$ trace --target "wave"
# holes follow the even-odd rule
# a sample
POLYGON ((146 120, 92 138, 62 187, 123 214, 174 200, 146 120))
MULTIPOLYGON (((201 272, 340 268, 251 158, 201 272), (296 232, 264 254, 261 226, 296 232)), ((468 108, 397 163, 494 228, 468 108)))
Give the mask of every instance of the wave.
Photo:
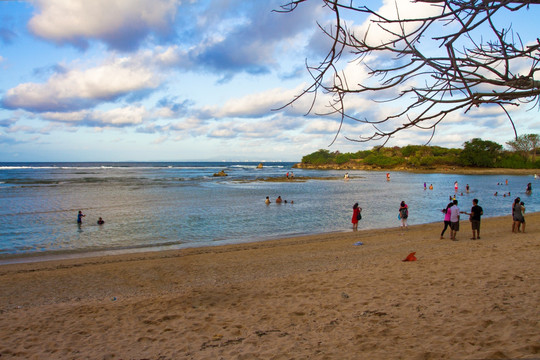
POLYGON ((56 169, 56 167, 52 166, 0 166, 0 170, 11 170, 30 169, 56 169))
MULTIPOLYGON (((8 165, 5 163, 0 166, 0 170, 64 170, 87 170, 120 169, 143 170, 168 169, 184 169, 189 170, 225 168, 235 168, 256 169, 259 163, 223 162, 224 163, 214 162, 195 162, 191 163, 104 163, 45 163, 13 164, 8 165)), ((289 162, 276 162, 278 163, 263 164, 263 168, 282 168, 290 166, 295 163, 289 162)))

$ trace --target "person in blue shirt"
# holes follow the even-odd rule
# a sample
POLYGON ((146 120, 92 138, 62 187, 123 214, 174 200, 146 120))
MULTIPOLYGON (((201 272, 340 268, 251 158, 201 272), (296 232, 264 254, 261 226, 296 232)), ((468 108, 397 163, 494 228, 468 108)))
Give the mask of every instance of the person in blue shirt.
POLYGON ((85 216, 82 212, 83 211, 79 211, 78 213, 77 220, 77 224, 80 224, 78 225, 82 224, 82 217, 86 217, 85 216))

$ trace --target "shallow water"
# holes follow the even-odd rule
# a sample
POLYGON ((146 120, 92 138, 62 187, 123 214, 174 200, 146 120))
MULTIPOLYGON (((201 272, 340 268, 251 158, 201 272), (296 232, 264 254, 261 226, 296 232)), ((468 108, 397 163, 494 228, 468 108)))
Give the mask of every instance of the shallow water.
POLYGON ((540 201, 536 189, 538 182, 531 176, 421 174, 391 172, 391 181, 386 181, 385 172, 348 171, 352 179, 343 181, 344 171, 326 171, 291 169, 293 163, 266 163, 263 169, 256 169, 257 163, 33 163, 21 164, 0 164, 0 260, 15 256, 44 255, 60 253, 82 253, 107 250, 162 249, 237 243, 305 234, 342 231, 351 231, 352 204, 359 202, 363 210, 359 229, 381 228, 399 226, 397 211, 401 200, 405 200, 410 208, 409 225, 441 221, 442 215, 440 211, 454 194, 454 180, 459 182, 457 198, 461 209, 468 211, 473 198, 478 198, 486 217, 509 215, 514 197, 520 196, 525 203, 528 212, 540 211, 540 201), (292 170, 297 177, 318 177, 335 176, 336 180, 320 180, 277 182, 258 181, 263 178, 282 177, 292 170), (82 226, 76 226, 76 216, 79 209, 85 214, 82 226), (217 178, 211 175, 224 169, 230 176, 217 178), (273 202, 278 195, 289 202, 279 205, 273 202), (531 181, 533 185, 533 193, 525 194, 526 185, 531 181), (95 224, 100 215, 107 222, 101 226, 95 224), (423 190, 423 183, 434 185, 434 190, 423 190), (266 196, 270 196, 273 203, 268 206, 263 203, 266 196), (465 192, 465 184, 470 184, 470 193, 465 192))

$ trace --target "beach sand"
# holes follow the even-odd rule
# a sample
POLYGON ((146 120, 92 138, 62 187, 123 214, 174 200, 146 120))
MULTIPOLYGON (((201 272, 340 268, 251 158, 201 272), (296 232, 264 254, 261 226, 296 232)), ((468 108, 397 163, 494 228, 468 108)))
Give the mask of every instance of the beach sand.
POLYGON ((0 359, 471 359, 540 358, 540 213, 526 215, 527 233, 511 234, 511 217, 482 219, 481 240, 469 240, 471 233, 469 221, 462 221, 457 242, 439 239, 442 223, 412 226, 404 232, 398 228, 326 234, 227 246, 0 266, 0 359), (416 252, 417 262, 402 262, 410 252, 416 252))

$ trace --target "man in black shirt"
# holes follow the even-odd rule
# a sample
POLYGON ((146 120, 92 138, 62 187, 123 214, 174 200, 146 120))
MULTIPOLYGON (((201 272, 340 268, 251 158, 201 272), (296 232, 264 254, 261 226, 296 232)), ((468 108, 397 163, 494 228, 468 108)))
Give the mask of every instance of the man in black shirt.
POLYGON ((481 216, 483 215, 483 211, 482 207, 478 205, 478 199, 473 199, 473 202, 472 200, 473 205, 471 209, 470 218, 472 229, 472 239, 480 239, 480 228, 481 216))

